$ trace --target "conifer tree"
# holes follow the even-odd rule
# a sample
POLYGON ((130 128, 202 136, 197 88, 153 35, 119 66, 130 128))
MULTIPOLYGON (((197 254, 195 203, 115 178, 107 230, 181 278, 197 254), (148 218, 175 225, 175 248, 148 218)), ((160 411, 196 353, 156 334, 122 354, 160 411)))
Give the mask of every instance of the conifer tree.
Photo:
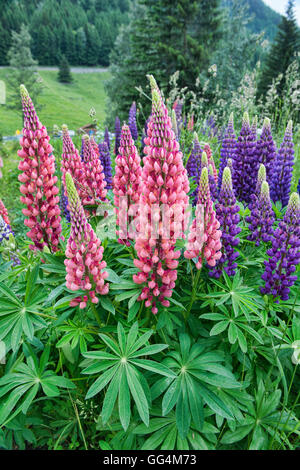
POLYGON ((11 46, 8 52, 7 57, 11 70, 7 77, 7 82, 11 85, 12 91, 7 106, 20 111, 23 109, 19 95, 19 87, 21 84, 25 85, 30 94, 36 103, 37 101, 37 97, 40 93, 42 89, 39 75, 38 75, 36 67, 38 63, 33 59, 30 48, 31 38, 27 27, 23 24, 19 33, 15 31, 12 32, 11 41, 11 46))
POLYGON ((60 63, 59 69, 58 76, 57 78, 59 82, 64 83, 71 83, 73 80, 73 76, 72 78, 70 67, 67 58, 64 56, 62 56, 60 63))
POLYGON ((267 91, 273 80, 281 74, 282 74, 282 78, 278 88, 279 94, 284 89, 284 76, 287 69, 290 64, 294 59, 296 54, 300 49, 300 38, 299 29, 296 22, 294 11, 295 1, 293 0, 288 0, 286 15, 282 17, 282 20, 278 28, 278 32, 273 45, 268 55, 264 66, 262 72, 258 88, 258 96, 264 99, 267 91))

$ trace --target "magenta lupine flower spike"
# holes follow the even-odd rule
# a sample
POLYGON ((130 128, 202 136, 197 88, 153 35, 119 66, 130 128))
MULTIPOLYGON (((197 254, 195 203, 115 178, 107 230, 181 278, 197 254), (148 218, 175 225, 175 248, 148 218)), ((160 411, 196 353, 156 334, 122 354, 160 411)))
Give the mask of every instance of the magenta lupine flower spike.
POLYGON ((262 180, 260 194, 254 201, 251 208, 251 215, 246 217, 246 219, 249 224, 250 235, 248 236, 248 240, 255 241, 256 246, 260 246, 259 245, 261 241, 266 242, 271 241, 271 236, 273 232, 272 226, 274 222, 274 214, 272 209, 272 205, 270 200, 269 187, 268 183, 262 180))
POLYGON ((261 288, 262 294, 271 294, 275 299, 288 300, 289 296, 290 288, 298 278, 295 274, 296 268, 300 261, 300 201, 298 193, 292 193, 290 197, 286 213, 283 220, 279 223, 279 227, 275 230, 272 239, 272 248, 267 251, 269 258, 265 263, 265 270, 261 278, 265 281, 265 286, 261 288))
POLYGON ((99 152, 97 144, 93 140, 89 139, 89 135, 84 135, 83 140, 84 140, 83 149, 83 158, 84 176, 83 183, 85 192, 85 196, 82 200, 84 205, 93 205, 100 201, 106 201, 106 194, 107 194, 105 177, 101 163, 99 157, 99 152))
POLYGON ((217 185, 218 179, 218 175, 214 160, 212 153, 212 151, 208 143, 207 142, 204 146, 204 151, 207 155, 208 161, 208 165, 211 165, 213 169, 213 173, 215 180, 215 181, 217 185))
POLYGON ((237 198, 241 201, 248 203, 251 201, 251 196, 254 192, 256 184, 256 180, 259 162, 257 160, 255 150, 256 152, 256 143, 250 126, 248 113, 245 113, 243 119, 242 128, 239 136, 235 155, 233 157, 233 172, 232 177, 234 190, 237 198))
POLYGON ((3 219, 6 224, 10 225, 10 221, 9 219, 8 212, 2 200, 0 198, 0 217, 1 215, 3 219))
POLYGON ((260 138, 256 144, 256 154, 258 162, 264 164, 266 168, 266 179, 271 185, 274 162, 276 157, 276 147, 272 136, 270 119, 265 118, 263 125, 262 132, 260 138))
POLYGON ((162 99, 154 77, 149 77, 152 93, 152 113, 148 127, 148 134, 145 140, 145 156, 143 160, 144 164, 142 171, 139 228, 135 246, 138 257, 134 262, 140 272, 132 278, 139 284, 144 284, 139 300, 145 300, 145 305, 152 308, 152 313, 158 313, 157 301, 167 308, 177 276, 178 259, 181 251, 175 251, 176 238, 182 238, 187 223, 185 213, 189 200, 188 196, 189 184, 186 170, 183 165, 183 157, 174 133, 168 111, 162 99), (164 212, 162 222, 159 214, 159 208, 164 212), (150 210, 158 208, 152 216, 150 210))
POLYGON ((35 243, 29 247, 34 250, 42 250, 46 246, 52 253, 58 250, 59 239, 61 238, 61 221, 59 203, 59 189, 56 185, 57 179, 55 175, 55 158, 53 154, 46 128, 40 123, 31 99, 25 87, 22 84, 20 88, 24 117, 24 123, 23 136, 20 141, 22 149, 18 151, 18 155, 22 160, 18 167, 22 172, 18 178, 21 183, 20 190, 22 194, 20 201, 28 207, 22 210, 23 214, 28 217, 23 223, 31 229, 26 235, 35 243))
POLYGON ((229 167, 225 167, 223 173, 222 184, 219 196, 219 202, 217 202, 215 206, 217 218, 220 223, 220 228, 222 232, 221 242, 222 242, 221 256, 215 267, 210 271, 209 275, 212 277, 219 278, 222 274, 223 268, 229 276, 234 276, 237 265, 236 259, 240 254, 235 250, 240 240, 236 237, 241 230, 237 225, 240 219, 238 214, 239 210, 239 206, 236 204, 236 200, 232 185, 231 173, 229 167))
POLYGON ((141 164, 141 160, 139 156, 130 132, 129 126, 125 124, 122 128, 121 137, 119 148, 119 153, 116 158, 115 163, 115 175, 113 179, 113 185, 114 201, 116 213, 116 222, 118 227, 117 234, 120 243, 125 242, 129 247, 130 243, 129 240, 134 238, 134 233, 129 233, 128 229, 133 220, 134 213, 131 214, 130 206, 139 203, 140 193, 140 184, 142 172, 141 164))
POLYGON ((220 153, 221 156, 220 161, 218 179, 218 190, 220 190, 222 183, 222 178, 224 169, 228 164, 228 159, 231 159, 235 157, 236 147, 237 144, 234 129, 233 113, 231 113, 229 120, 227 129, 224 136, 220 153))
POLYGON ((108 293, 109 287, 105 280, 109 274, 104 270, 106 263, 103 259, 103 248, 99 239, 88 222, 81 202, 70 173, 66 173, 66 188, 71 218, 71 228, 70 237, 67 244, 65 264, 67 273, 66 278, 66 284, 67 288, 75 292, 79 290, 85 291, 85 294, 76 297, 70 303, 71 307, 79 305, 80 308, 85 308, 89 300, 93 303, 98 303, 98 299, 97 294, 104 295, 108 293))
POLYGON ((221 236, 220 225, 216 217, 215 211, 214 211, 210 194, 208 175, 208 171, 207 167, 203 167, 200 178, 198 200, 196 208, 196 216, 192 223, 188 237, 187 249, 184 254, 185 258, 190 259, 197 258, 196 266, 198 270, 202 268, 204 258, 209 266, 215 266, 221 255, 221 236))
POLYGON ((293 142, 292 121, 289 121, 286 129, 285 136, 274 163, 272 178, 271 191, 271 197, 274 202, 280 201, 284 208, 288 203, 291 186, 291 182, 294 162, 294 146, 293 142))
POLYGON ((84 171, 82 161, 78 151, 75 147, 71 138, 68 131, 68 127, 64 124, 62 127, 62 139, 63 143, 62 152, 61 168, 62 176, 62 180, 65 187, 65 176, 66 172, 70 173, 74 181, 77 190, 81 197, 81 190, 82 180, 84 176, 84 171))

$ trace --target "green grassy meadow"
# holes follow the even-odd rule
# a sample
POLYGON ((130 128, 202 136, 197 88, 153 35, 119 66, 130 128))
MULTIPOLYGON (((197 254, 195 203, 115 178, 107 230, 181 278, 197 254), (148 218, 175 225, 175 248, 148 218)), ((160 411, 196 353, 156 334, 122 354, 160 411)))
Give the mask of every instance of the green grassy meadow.
MULTIPOLYGON (((97 114, 97 119, 102 123, 105 117, 105 97, 104 83, 109 77, 109 72, 82 74, 78 73, 73 75, 74 80, 72 84, 62 84, 57 81, 57 71, 40 71, 39 73, 43 81, 44 91, 39 97, 39 102, 41 109, 38 114, 43 124, 51 131, 54 124, 58 125, 67 124, 70 129, 75 130, 84 125, 90 123, 89 112, 91 107, 95 107, 97 114)), ((10 109, 3 105, 0 105, 0 134, 5 135, 14 135, 17 130, 22 130, 22 116, 14 110, 10 109)), ((9 71, 8 69, 0 69, 0 79, 6 82, 6 78, 9 71)), ((8 100, 11 91, 9 87, 6 90, 8 100)))

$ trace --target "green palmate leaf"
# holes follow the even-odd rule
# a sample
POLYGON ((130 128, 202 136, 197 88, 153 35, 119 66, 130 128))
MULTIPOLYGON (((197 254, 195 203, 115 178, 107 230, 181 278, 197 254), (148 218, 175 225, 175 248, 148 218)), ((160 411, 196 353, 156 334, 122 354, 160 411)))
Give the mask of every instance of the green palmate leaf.
POLYGON ((168 368, 162 364, 158 363, 154 361, 143 359, 136 359, 134 360, 130 359, 130 363, 147 370, 169 377, 176 377, 176 374, 173 372, 168 368))
POLYGON ((86 399, 92 398, 94 396, 100 392, 110 381, 116 372, 119 366, 119 364, 117 364, 111 367, 98 378, 89 389, 86 395, 86 399))
POLYGON ((131 410, 130 407, 130 393, 127 380, 125 368, 123 368, 119 385, 119 411, 120 421, 125 431, 126 431, 129 425, 130 421, 131 410))
POLYGON ((102 409, 101 417, 104 424, 107 422, 111 415, 118 395, 120 382, 122 375, 122 370, 120 365, 111 381, 106 393, 105 396, 102 409))
POLYGON ((188 395, 189 405, 193 423, 195 424, 196 429, 201 430, 203 426, 204 420, 203 403, 201 397, 198 392, 197 388, 197 384, 186 374, 186 379, 188 395))
POLYGON ((187 435, 189 430, 191 418, 190 410, 189 408, 187 392, 185 384, 184 385, 181 389, 178 400, 176 408, 176 423, 180 436, 184 439, 187 435))
POLYGON ((242 351, 242 352, 246 353, 247 351, 247 343, 246 339, 244 335, 240 329, 237 330, 237 335, 239 344, 242 351))
POLYGON ((115 308, 111 300, 106 296, 100 296, 100 303, 103 308, 107 311, 115 315, 115 308))
POLYGON ((162 412, 163 416, 166 416, 173 408, 177 402, 180 394, 181 388, 181 378, 179 378, 173 382, 168 389, 163 398, 162 405, 162 412))
POLYGON ((238 329, 234 323, 232 322, 231 321, 229 326, 228 333, 228 339, 231 344, 234 344, 236 341, 238 337, 238 329))
POLYGON ((221 333, 228 327, 230 321, 224 320, 219 322, 211 329, 210 334, 210 336, 217 335, 221 333))
POLYGON ((119 356, 121 356, 121 352, 120 348, 116 342, 106 335, 101 333, 99 335, 100 337, 104 342, 113 352, 119 356))
POLYGON ((158 353, 162 351, 167 348, 168 348, 168 345, 160 344, 157 344, 153 345, 147 346, 141 349, 136 353, 131 354, 130 356, 131 358, 135 358, 144 355, 150 355, 158 353))
POLYGON ((216 413, 227 419, 232 420, 233 416, 228 407, 217 397, 218 396, 202 384, 198 383, 200 384, 198 384, 201 395, 203 399, 212 410, 216 413))
POLYGON ((247 425, 238 427, 235 431, 232 431, 228 430, 224 435, 221 441, 223 445, 224 444, 232 444, 241 440, 247 436, 251 431, 253 429, 253 425, 251 424, 252 425, 247 425))
POLYGON ((138 412, 143 422, 148 426, 149 424, 149 405, 144 392, 143 388, 140 383, 136 372, 134 368, 127 363, 126 368, 127 381, 133 398, 137 407, 138 412))

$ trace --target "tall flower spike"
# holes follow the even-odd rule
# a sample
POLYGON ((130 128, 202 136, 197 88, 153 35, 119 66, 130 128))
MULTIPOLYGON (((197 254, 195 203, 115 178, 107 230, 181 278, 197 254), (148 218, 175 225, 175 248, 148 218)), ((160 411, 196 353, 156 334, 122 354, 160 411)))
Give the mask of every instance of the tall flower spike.
POLYGON ((223 268, 229 276, 234 276, 237 265, 236 259, 240 254, 235 250, 240 240, 236 237, 241 230, 237 225, 239 222, 239 207, 236 203, 236 200, 232 185, 231 173, 229 167, 225 167, 223 174, 222 184, 219 196, 219 201, 215 205, 216 214, 220 224, 220 228, 222 232, 221 242, 222 242, 221 256, 215 268, 213 268, 209 274, 211 277, 220 278, 223 268))
POLYGON ((233 157, 233 173, 232 177, 234 190, 237 198, 241 201, 248 203, 251 201, 251 194, 255 191, 256 181, 256 177, 258 169, 258 164, 255 152, 256 150, 256 143, 250 126, 248 113, 245 113, 243 119, 242 128, 239 136, 235 155, 233 157))
POLYGON ((132 137, 135 140, 133 141, 137 141, 138 137, 138 133, 136 119, 136 104, 137 103, 133 102, 130 109, 129 114, 128 122, 132 137))
POLYGON ((29 247, 35 250, 42 250, 46 247, 53 252, 58 250, 59 239, 61 238, 61 222, 59 203, 59 190, 56 185, 57 181, 55 174, 55 158, 53 154, 46 128, 40 122, 36 113, 31 99, 25 87, 21 85, 20 89, 22 100, 24 119, 24 123, 23 136, 20 141, 22 149, 18 151, 18 155, 22 160, 19 165, 19 168, 22 172, 18 178, 21 183, 20 190, 22 194, 20 201, 27 206, 22 212, 27 218, 23 223, 31 229, 26 235, 35 243, 29 247))
POLYGON ((107 194, 105 177, 101 163, 99 157, 99 153, 97 144, 93 140, 89 139, 89 136, 85 135, 83 138, 84 142, 83 149, 84 164, 83 162, 84 172, 84 178, 83 183, 84 187, 85 195, 82 199, 83 205, 93 205, 100 201, 106 201, 106 194, 107 194))
POLYGON ((215 180, 215 181, 217 185, 218 179, 218 175, 214 160, 212 153, 212 151, 208 143, 207 142, 204 146, 204 151, 207 155, 208 161, 208 165, 211 165, 213 169, 213 173, 215 180))
POLYGON ((117 155, 119 150, 120 141, 121 133, 121 125, 119 117, 117 116, 115 120, 115 144, 114 151, 115 155, 117 155))
POLYGON ((272 205, 270 200, 269 187, 268 183, 266 181, 262 181, 261 185, 260 196, 254 200, 251 210, 251 215, 246 217, 246 219, 249 224, 250 235, 248 236, 248 240, 255 241, 256 246, 260 246, 259 245, 261 241, 266 242, 271 241, 271 236, 273 232, 272 226, 274 222, 274 214, 272 209, 272 205))
POLYGON ((9 219, 8 212, 2 200, 0 198, 0 217, 1 215, 6 224, 10 225, 10 221, 9 219))
POLYGON ((148 135, 145 140, 146 146, 144 150, 145 154, 142 172, 140 207, 141 213, 139 219, 140 230, 138 231, 135 246, 138 258, 134 262, 140 272, 132 278, 139 284, 144 284, 139 300, 145 300, 145 305, 152 308, 152 313, 157 314, 157 301, 167 308, 174 287, 177 276, 178 259, 181 251, 175 251, 176 238, 182 238, 186 226, 185 213, 189 200, 188 196, 189 186, 187 174, 183 164, 183 158, 174 134, 171 121, 154 78, 149 76, 152 93, 152 113, 148 127, 148 135), (159 212, 162 208, 164 220, 161 220, 159 212), (155 214, 151 218, 151 211, 154 207, 155 214))
POLYGON ((110 153, 105 140, 102 144, 101 142, 98 147, 99 151, 100 159, 103 169, 105 177, 105 180, 107 184, 106 188, 108 189, 112 189, 112 171, 111 158, 110 153))
POLYGON ((171 116, 172 122, 172 127, 175 134, 177 141, 178 139, 178 130, 176 116, 175 110, 173 107, 171 116))
POLYGON ((62 142, 63 140, 61 165, 62 179, 64 186, 65 184, 65 176, 66 172, 70 173, 75 183, 75 185, 80 195, 81 191, 80 190, 84 176, 84 171, 82 161, 77 149, 76 149, 70 136, 66 125, 62 125, 62 142))
POLYGON ((106 126, 104 136, 104 141, 106 144, 109 151, 110 151, 110 140, 108 128, 106 126))
POLYGON ((265 263, 265 270, 261 278, 265 281, 265 286, 261 288, 262 294, 271 294, 276 300, 279 298, 284 301, 289 299, 290 288, 298 278, 295 274, 296 268, 300 261, 300 202, 298 193, 292 193, 290 197, 286 213, 283 220, 279 223, 279 227, 275 230, 272 239, 272 248, 267 251, 269 258, 265 263))
POLYGON ((235 157, 236 148, 237 144, 234 129, 233 113, 231 113, 228 124, 222 143, 220 154, 221 155, 219 168, 218 181, 218 190, 220 191, 221 186, 222 182, 222 178, 224 169, 228 164, 228 159, 231 159, 235 157))
POLYGON ((292 121, 289 121, 286 129, 285 136, 274 163, 274 167, 272 176, 271 193, 271 197, 274 202, 280 201, 284 208, 288 203, 291 186, 292 174, 293 170, 294 158, 294 147, 293 140, 292 121))
POLYGON ((257 131, 258 119, 257 114, 253 119, 251 126, 251 129, 253 136, 256 142, 257 138, 257 131))
POLYGON ((209 170, 208 174, 210 191, 211 198, 213 202, 217 200, 218 196, 218 192, 216 183, 214 175, 213 168, 211 164, 209 164, 209 166, 208 170, 209 170))
POLYGON ((260 138, 256 144, 256 151, 257 161, 265 165, 266 169, 266 178, 268 182, 272 182, 272 176, 274 163, 276 156, 276 147, 274 143, 271 131, 271 124, 269 119, 265 118, 263 125, 262 132, 260 138))
POLYGON ((115 161, 115 175, 113 179, 113 185, 114 201, 117 219, 116 222, 118 227, 117 234, 120 243, 124 242, 129 246, 130 244, 129 239, 133 239, 136 235, 127 230, 132 225, 135 213, 131 213, 133 204, 139 204, 140 192, 140 183, 142 172, 141 161, 133 140, 128 126, 124 125, 122 128, 120 145, 118 154, 115 161))
POLYGON ((194 134, 194 144, 193 149, 188 159, 186 166, 187 171, 188 175, 197 185, 195 189, 192 193, 190 197, 191 197, 192 203, 195 206, 197 202, 199 183, 200 178, 201 174, 201 158, 202 152, 196 131, 194 134))
POLYGON ((66 278, 66 284, 67 288, 75 292, 79 290, 85 291, 85 294, 76 297, 70 303, 71 306, 80 306, 80 308, 85 308, 89 300, 93 303, 98 303, 98 299, 97 294, 104 295, 108 293, 109 287, 105 280, 109 274, 103 269, 107 266, 103 258, 103 248, 100 241, 91 227, 86 218, 85 213, 70 173, 66 173, 66 187, 71 217, 71 228, 70 237, 67 243, 65 264, 67 273, 66 278))
POLYGON ((183 105, 183 101, 181 100, 176 100, 173 106, 174 111, 176 116, 176 122, 178 134, 177 136, 178 140, 180 137, 181 131, 183 124, 182 113, 183 105))
POLYGON ((196 265, 197 269, 201 269, 204 259, 206 260, 208 265, 212 267, 216 265, 216 262, 221 258, 221 236, 220 225, 216 217, 215 211, 214 211, 210 194, 208 176, 208 171, 207 167, 203 167, 201 174, 199 185, 199 191, 198 200, 196 208, 196 216, 192 223, 188 238, 187 249, 184 254, 185 258, 190 259, 197 259, 196 265))
POLYGON ((62 183, 61 190, 61 194, 60 203, 61 211, 64 216, 69 223, 70 221, 70 213, 68 207, 68 199, 65 193, 64 186, 62 183))

